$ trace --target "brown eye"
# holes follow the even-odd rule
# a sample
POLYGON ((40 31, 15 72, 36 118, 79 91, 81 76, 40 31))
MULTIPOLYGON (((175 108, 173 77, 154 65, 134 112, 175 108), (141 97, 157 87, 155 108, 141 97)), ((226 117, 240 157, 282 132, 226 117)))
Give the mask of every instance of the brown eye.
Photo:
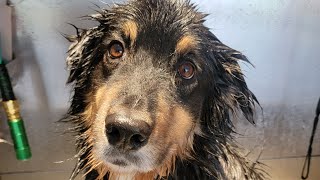
POLYGON ((190 79, 194 76, 195 70, 195 69, 194 65, 190 62, 185 62, 181 64, 180 64, 178 68, 178 72, 181 77, 185 79, 190 79))
POLYGON ((110 58, 114 59, 119 58, 121 58, 122 57, 124 53, 124 49, 121 43, 119 42, 114 42, 109 48, 109 54, 110 58))

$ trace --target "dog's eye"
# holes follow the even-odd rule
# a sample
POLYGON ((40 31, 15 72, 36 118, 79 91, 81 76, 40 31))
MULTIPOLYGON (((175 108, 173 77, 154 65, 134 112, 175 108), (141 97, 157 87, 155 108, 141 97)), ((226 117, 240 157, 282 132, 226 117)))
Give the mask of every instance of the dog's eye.
POLYGON ((181 64, 180 64, 178 68, 178 72, 181 77, 185 79, 191 79, 194 75, 195 71, 195 67, 193 63, 189 62, 185 62, 181 64))
POLYGON ((110 58, 115 59, 120 58, 122 57, 124 53, 124 49, 121 43, 119 42, 115 42, 111 44, 108 51, 109 51, 109 54, 110 58))

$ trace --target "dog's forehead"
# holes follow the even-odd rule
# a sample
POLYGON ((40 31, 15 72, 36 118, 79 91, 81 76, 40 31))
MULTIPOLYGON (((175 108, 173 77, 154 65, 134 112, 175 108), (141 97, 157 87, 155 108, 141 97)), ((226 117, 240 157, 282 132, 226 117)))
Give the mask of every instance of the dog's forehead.
POLYGON ((118 20, 119 25, 125 35, 136 47, 155 51, 159 54, 164 53, 184 53, 190 49, 195 47, 196 42, 198 38, 197 36, 199 28, 203 26, 203 21, 204 15, 196 11, 194 6, 187 1, 177 0, 164 0, 160 1, 152 0, 136 0, 124 5, 114 8, 113 12, 118 20))

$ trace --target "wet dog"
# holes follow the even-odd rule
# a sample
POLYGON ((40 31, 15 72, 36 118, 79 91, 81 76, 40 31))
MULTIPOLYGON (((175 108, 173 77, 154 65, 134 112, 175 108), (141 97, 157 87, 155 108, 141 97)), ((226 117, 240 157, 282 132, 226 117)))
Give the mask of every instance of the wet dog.
POLYGON ((231 118, 238 113, 242 113, 246 119, 253 123, 254 104, 258 103, 253 93, 248 89, 238 62, 248 60, 243 54, 225 45, 203 25, 205 15, 197 11, 195 6, 188 1, 172 0, 132 0, 125 4, 120 4, 108 9, 104 9, 88 17, 100 23, 96 27, 79 30, 76 36, 67 37, 72 43, 68 52, 67 62, 70 72, 68 81, 73 87, 73 96, 70 108, 64 120, 72 123, 77 134, 78 162, 71 179, 82 171, 86 174, 86 179, 233 179, 263 179, 263 174, 252 164, 243 157, 233 142, 233 124, 231 118))

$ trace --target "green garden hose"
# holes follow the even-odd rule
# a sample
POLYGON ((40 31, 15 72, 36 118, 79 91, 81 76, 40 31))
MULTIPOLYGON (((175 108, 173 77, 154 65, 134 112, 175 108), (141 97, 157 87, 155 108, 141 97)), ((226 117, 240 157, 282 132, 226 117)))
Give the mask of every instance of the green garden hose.
POLYGON ((16 158, 19 160, 27 160, 32 157, 31 151, 25 129, 23 121, 21 117, 20 112, 19 105, 14 94, 8 72, 4 62, 2 59, 1 54, 1 48, 0 50, 0 89, 2 97, 2 103, 4 107, 7 116, 8 122, 8 124, 10 128, 11 135, 13 142, 16 154, 16 158))

